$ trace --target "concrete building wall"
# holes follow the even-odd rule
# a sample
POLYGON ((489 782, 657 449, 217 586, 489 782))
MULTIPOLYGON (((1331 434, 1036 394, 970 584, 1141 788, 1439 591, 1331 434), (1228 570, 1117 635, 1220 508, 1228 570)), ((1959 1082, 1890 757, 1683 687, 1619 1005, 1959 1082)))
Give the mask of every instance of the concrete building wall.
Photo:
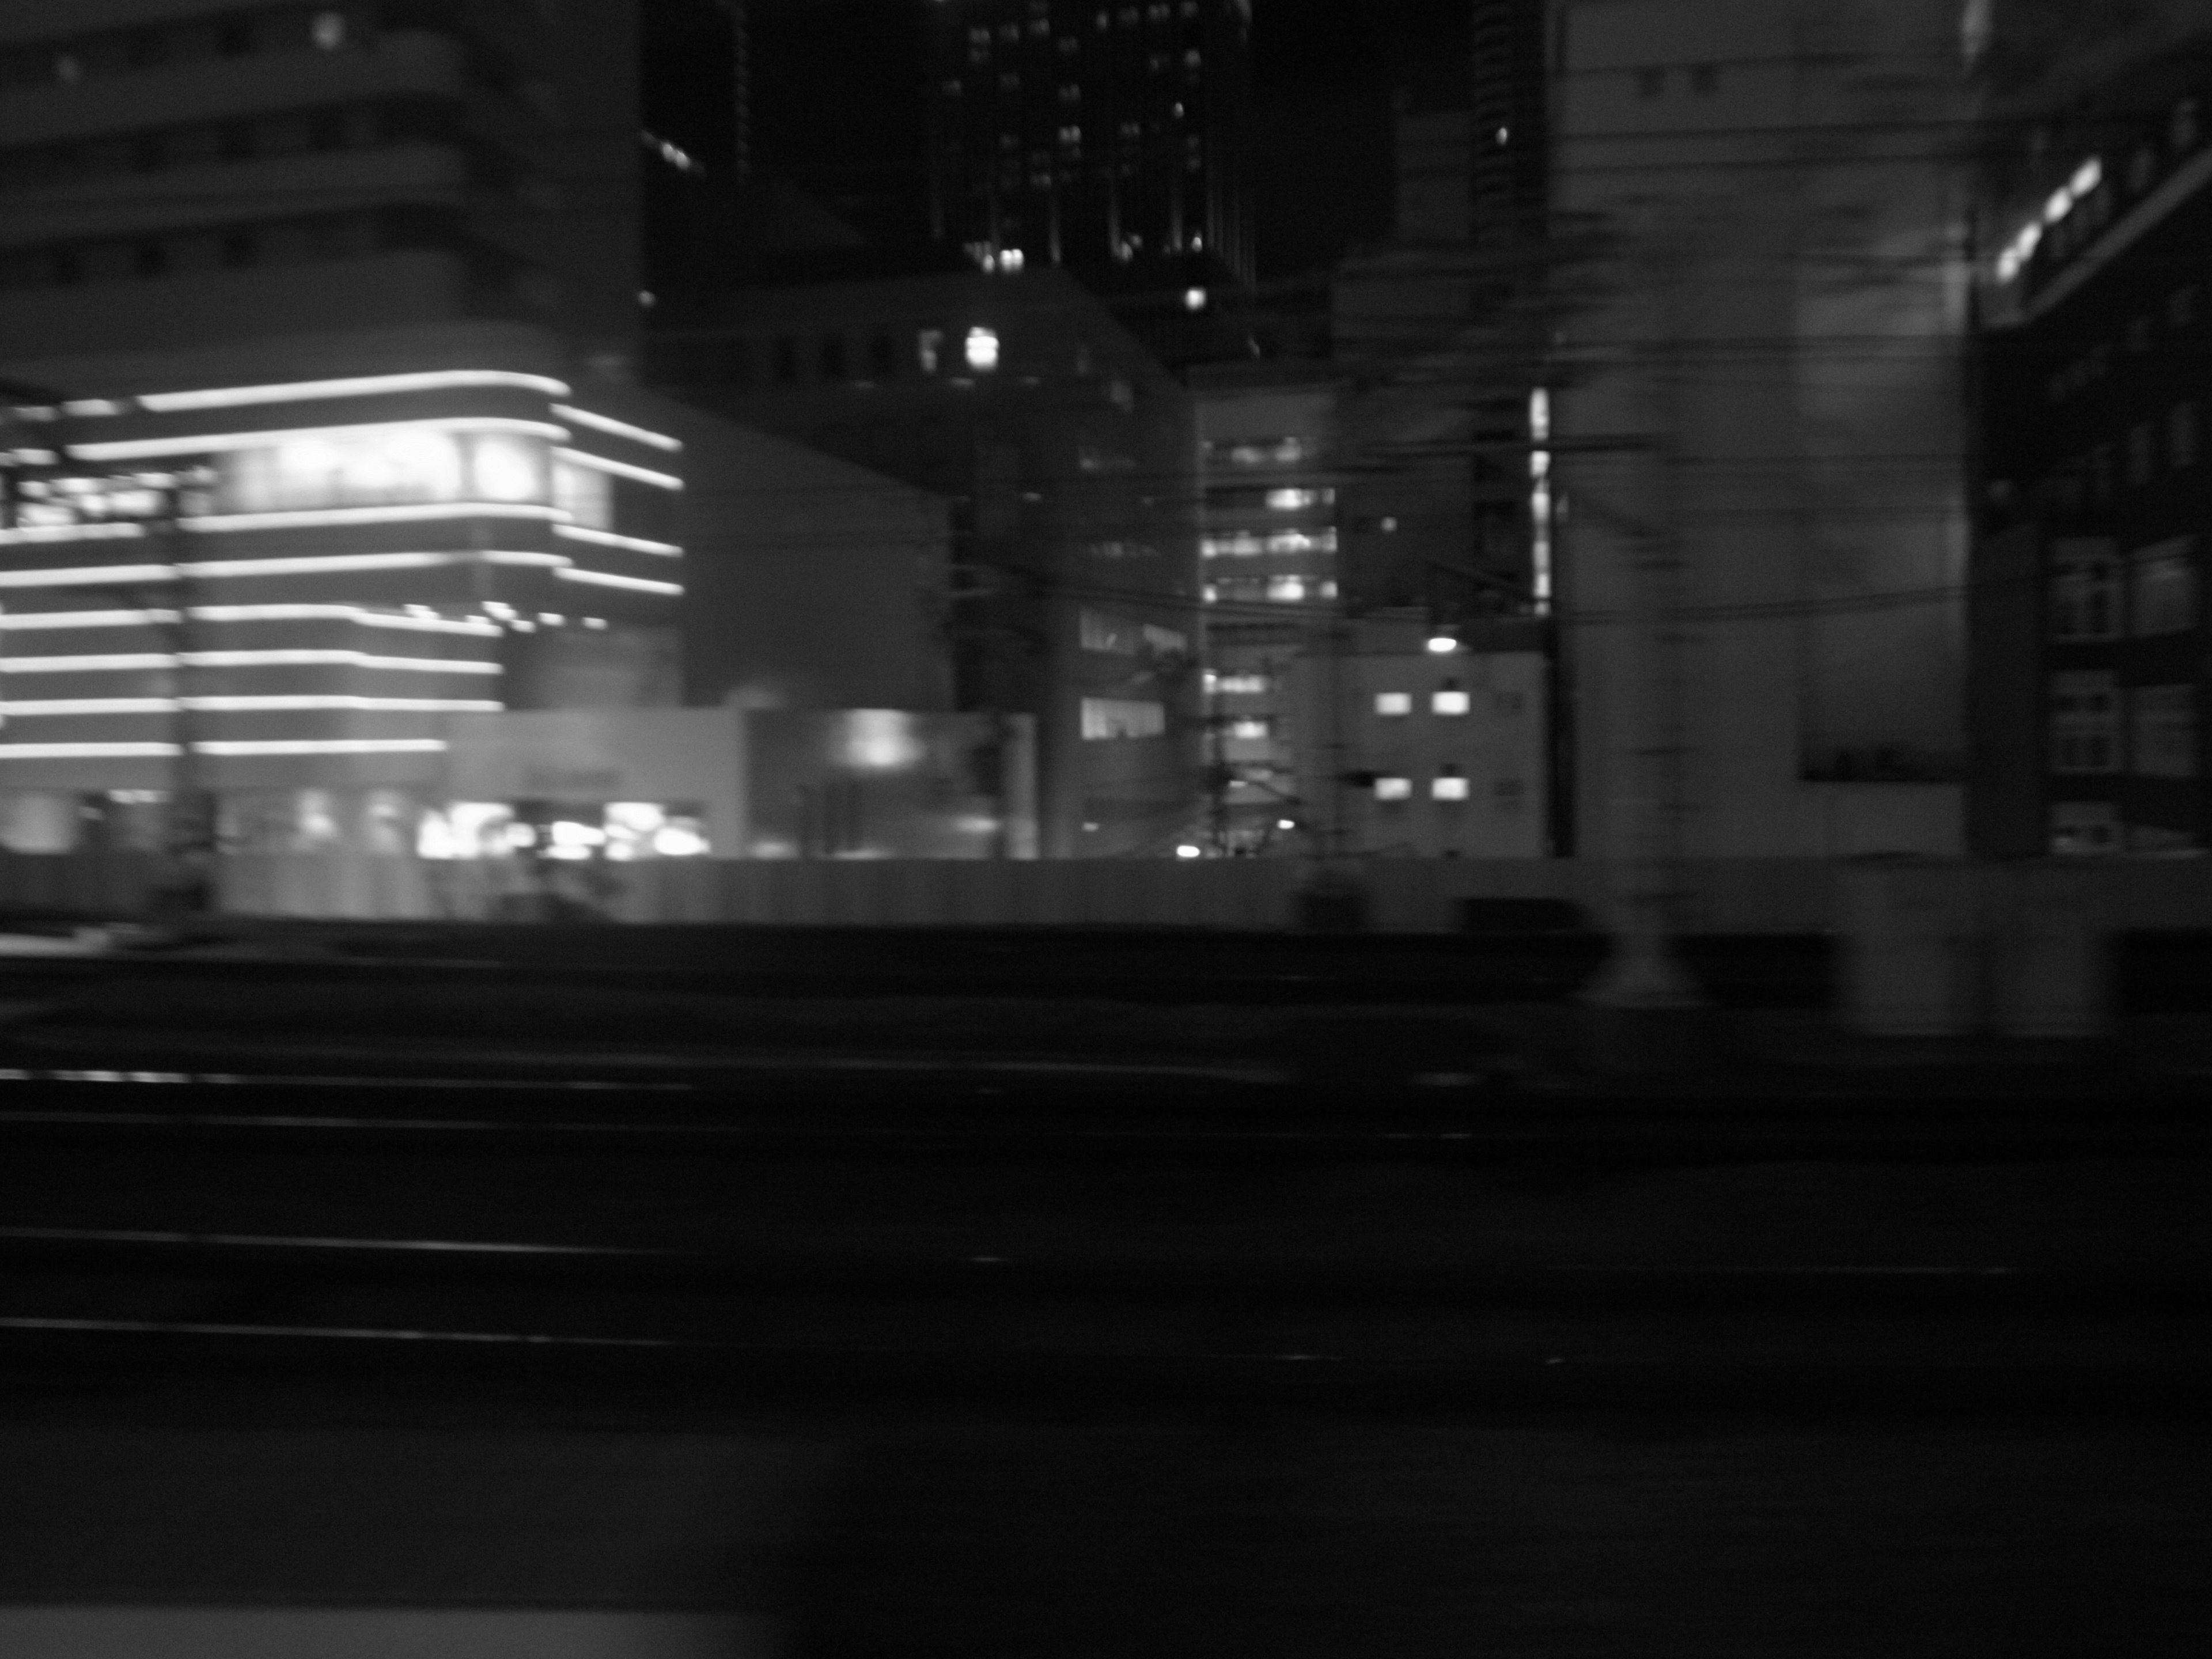
POLYGON ((1561 595, 1577 743, 1578 849, 1597 856, 1667 850, 1723 856, 1778 855, 1804 849, 1814 780, 1865 774, 1848 757, 1875 757, 1905 779, 1954 775, 1960 750, 1964 462, 1957 374, 1963 310, 1960 172, 1938 138, 1962 107, 1955 9, 1930 1, 1559 0, 1554 10, 1558 210, 1617 239, 1613 252, 1573 277, 1583 308, 1570 319, 1554 418, 1567 521, 1560 534, 1561 595), (1876 85, 1844 67, 1872 49, 1898 73, 1876 85))

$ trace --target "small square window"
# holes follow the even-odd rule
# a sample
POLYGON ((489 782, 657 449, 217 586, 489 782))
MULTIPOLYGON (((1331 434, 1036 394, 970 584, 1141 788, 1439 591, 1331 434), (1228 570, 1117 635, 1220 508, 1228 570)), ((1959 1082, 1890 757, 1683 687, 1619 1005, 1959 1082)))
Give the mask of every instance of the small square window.
POLYGON ((1466 690, 1447 690, 1435 692, 1431 698, 1431 712, 1436 715, 1452 717, 1467 715, 1470 712, 1471 703, 1470 695, 1466 690))
POLYGON ((1411 695, 1404 692, 1386 692, 1377 694, 1375 699, 1375 712, 1380 717, 1398 717, 1410 715, 1412 703, 1411 695))
POLYGON ((1379 801, 1402 801, 1411 799, 1411 780, 1403 776, 1377 776, 1373 786, 1375 798, 1379 801))

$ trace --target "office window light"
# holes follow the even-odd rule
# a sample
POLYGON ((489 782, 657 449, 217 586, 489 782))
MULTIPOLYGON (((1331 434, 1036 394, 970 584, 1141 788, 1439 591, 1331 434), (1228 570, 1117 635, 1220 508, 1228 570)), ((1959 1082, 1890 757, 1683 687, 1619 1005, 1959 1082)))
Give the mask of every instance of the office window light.
POLYGON ((1375 712, 1380 717, 1401 717, 1411 714, 1412 696, 1405 692, 1382 692, 1375 696, 1375 712))
POLYGON ((1431 780, 1431 798, 1439 801, 1466 801, 1469 797, 1469 781, 1463 775, 1443 774, 1431 780))
POLYGON ((1442 716, 1462 716, 1470 713, 1470 695, 1464 690, 1445 690, 1432 694, 1431 703, 1432 714, 1442 716))
POLYGON ((1378 776, 1375 781, 1373 787, 1375 799, 1379 801, 1401 801, 1410 799, 1412 792, 1410 779, 1403 776, 1378 776))
POLYGON ((994 370, 999 365, 1000 351, 1000 339, 996 331, 979 325, 969 329, 963 343, 964 361, 970 368, 982 373, 994 370))

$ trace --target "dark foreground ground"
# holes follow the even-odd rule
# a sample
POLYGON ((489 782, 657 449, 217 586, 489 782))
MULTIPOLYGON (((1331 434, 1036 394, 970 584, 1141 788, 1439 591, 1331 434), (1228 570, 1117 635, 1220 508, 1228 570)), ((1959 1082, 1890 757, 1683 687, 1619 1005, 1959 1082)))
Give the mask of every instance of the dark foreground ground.
POLYGON ((2201 1655, 2212 1635, 2212 1212, 2191 956, 2125 966, 2126 1019, 2104 1044, 1867 1043, 1826 1019, 1824 945, 1714 946, 1706 969, 1723 1004, 1695 1070, 1652 1080, 1586 1069, 1568 994, 1590 967, 1588 943, 781 935, 770 931, 258 929, 118 960, 14 964, 0 988, 0 1636, 56 1607, 738 1614, 743 1622, 652 1651, 831 1655, 2201 1655))

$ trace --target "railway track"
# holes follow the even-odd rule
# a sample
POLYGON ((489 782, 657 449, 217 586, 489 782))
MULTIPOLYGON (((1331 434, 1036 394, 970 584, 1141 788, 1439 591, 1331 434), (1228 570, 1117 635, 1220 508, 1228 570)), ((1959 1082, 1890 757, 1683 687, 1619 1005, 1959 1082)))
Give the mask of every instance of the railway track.
POLYGON ((1471 1083, 1375 1100, 1304 1095, 1229 1077, 1107 1078, 1091 1071, 809 1073, 787 1058, 777 1066, 659 1078, 380 1079, 178 1071, 12 1076, 0 1106, 0 1356, 16 1376, 316 1370, 805 1399, 1275 1402, 1358 1412, 1753 1407, 1786 1411, 2189 1411, 2212 1376, 2212 1258, 2197 1200, 2212 1136, 2180 1102, 2120 1111, 2067 1101, 1670 1103, 1533 1099, 1471 1083))

